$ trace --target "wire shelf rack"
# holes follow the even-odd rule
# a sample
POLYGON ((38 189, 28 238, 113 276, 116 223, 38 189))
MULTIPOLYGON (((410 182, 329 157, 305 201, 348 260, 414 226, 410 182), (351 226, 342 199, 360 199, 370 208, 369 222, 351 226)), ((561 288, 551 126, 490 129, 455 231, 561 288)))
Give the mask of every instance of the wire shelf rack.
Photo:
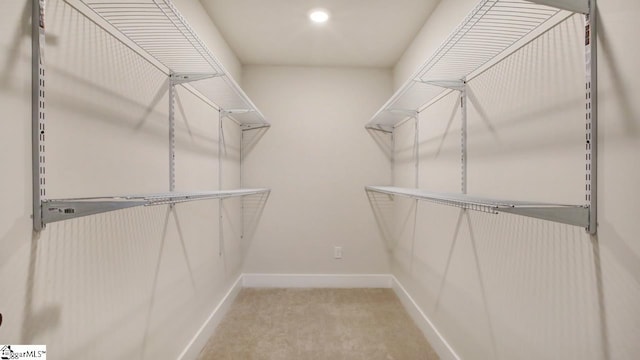
POLYGON ((589 210, 586 206, 519 201, 492 199, 476 197, 460 194, 430 192, 419 189, 384 186, 367 186, 364 190, 386 194, 402 196, 465 209, 495 214, 502 212, 516 214, 583 227, 589 226, 589 210))
MULTIPOLYGON (((595 19, 595 0, 481 0, 464 20, 396 93, 384 105, 367 124, 365 128, 392 133, 397 125, 410 118, 416 119, 415 137, 419 136, 418 113, 450 89, 460 92, 461 120, 461 194, 431 192, 420 189, 385 186, 365 186, 366 191, 407 197, 460 208, 495 214, 509 213, 583 227, 592 235, 597 232, 597 155, 597 110, 597 68, 597 27, 595 19), (585 14, 585 158, 585 198, 587 205, 574 205, 481 198, 467 195, 467 81, 529 41, 568 17, 572 13, 585 14), (562 13, 563 9, 570 13, 562 13)), ((419 145, 416 145, 415 163, 417 185, 420 156, 419 145)))
MULTIPOLYGON (((372 118, 366 126, 367 128, 391 132, 396 125, 417 112, 424 106, 448 89, 464 86, 467 77, 523 39, 547 22, 562 10, 558 8, 540 4, 525 0, 482 0, 429 58, 419 68, 413 75, 372 118)), ((548 0, 537 0, 542 3, 553 3, 548 0)))
POLYGON ((117 210, 133 207, 142 206, 150 206, 172 204, 201 200, 220 199, 245 196, 265 194, 269 194, 271 190, 261 188, 259 189, 242 189, 211 191, 181 192, 173 192, 149 194, 96 197, 65 199, 55 199, 43 201, 42 207, 44 224, 60 221, 117 210))
POLYGON ((270 126, 263 115, 225 69, 170 1, 165 0, 107 1, 95 0, 91 1, 81 0, 84 4, 103 20, 111 25, 126 38, 135 44, 168 69, 169 73, 178 75, 184 83, 192 77, 191 86, 241 124, 251 128, 270 126))

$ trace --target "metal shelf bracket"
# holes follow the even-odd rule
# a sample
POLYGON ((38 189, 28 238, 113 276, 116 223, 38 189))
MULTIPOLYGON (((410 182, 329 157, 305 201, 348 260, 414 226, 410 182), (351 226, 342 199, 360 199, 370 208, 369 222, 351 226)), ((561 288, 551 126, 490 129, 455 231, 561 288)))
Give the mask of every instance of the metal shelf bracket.
POLYGON ((226 117, 232 116, 234 114, 244 114, 254 112, 254 110, 250 109, 222 109, 220 110, 221 116, 226 117))
POLYGON ((379 131, 386 133, 392 134, 393 132, 393 127, 381 125, 382 124, 377 124, 373 125, 366 125, 365 128, 366 129, 370 130, 379 131))
POLYGON ((268 128, 271 126, 268 124, 241 124, 240 126, 243 131, 248 130, 252 130, 264 128, 268 128))
POLYGON ((170 79, 173 84, 182 84, 197 81, 208 79, 212 78, 225 76, 225 74, 221 73, 206 74, 206 73, 199 74, 197 73, 174 73, 170 75, 170 79))
POLYGON ((86 216, 134 207, 143 206, 170 205, 186 202, 202 200, 221 199, 262 194, 271 192, 269 189, 238 189, 234 190, 224 190, 192 192, 175 192, 140 195, 129 195, 105 197, 66 199, 57 199, 44 201, 42 204, 44 224, 86 216))
POLYGON ((466 84, 464 80, 433 80, 429 81, 420 79, 415 79, 414 81, 421 83, 448 89, 461 91, 464 90, 466 84))
POLYGON ((419 111, 410 109, 404 109, 393 108, 386 110, 391 113, 397 113, 406 115, 408 117, 414 118, 418 116, 419 115, 419 111))
POLYGON ((43 222, 48 223, 65 220, 117 210, 138 206, 143 206, 148 203, 145 201, 120 201, 116 200, 97 202, 75 201, 63 201, 49 200, 42 203, 43 213, 43 222))
POLYGON ((519 201, 506 200, 482 198, 474 197, 463 194, 436 193, 414 188, 405 188, 382 186, 366 186, 365 190, 384 194, 395 195, 406 197, 413 199, 427 201, 443 205, 452 206, 464 209, 494 214, 502 213, 509 213, 577 226, 583 227, 587 227, 589 223, 589 210, 586 206, 519 201))

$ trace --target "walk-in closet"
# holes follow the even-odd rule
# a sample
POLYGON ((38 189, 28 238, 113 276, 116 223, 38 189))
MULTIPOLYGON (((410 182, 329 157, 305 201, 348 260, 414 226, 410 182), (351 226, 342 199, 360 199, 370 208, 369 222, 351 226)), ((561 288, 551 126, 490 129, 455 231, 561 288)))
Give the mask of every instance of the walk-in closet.
POLYGON ((0 7, 0 146, 0 185, 5 202, 0 205, 0 359, 62 359, 277 360, 300 359, 491 360, 532 359, 629 360, 640 358, 640 223, 634 204, 640 200, 640 167, 636 159, 640 150, 640 21, 640 1, 625 0, 2 0, 0 7))

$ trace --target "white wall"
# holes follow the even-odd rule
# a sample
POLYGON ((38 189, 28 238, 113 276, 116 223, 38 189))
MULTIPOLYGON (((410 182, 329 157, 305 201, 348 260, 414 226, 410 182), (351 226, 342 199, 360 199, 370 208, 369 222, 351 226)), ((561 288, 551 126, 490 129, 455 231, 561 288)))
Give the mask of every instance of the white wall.
POLYGON ((371 183, 389 182, 389 163, 385 153, 364 129, 364 124, 390 94, 391 78, 389 70, 374 69, 288 67, 248 66, 243 71, 245 88, 256 104, 273 123, 268 133, 244 159, 245 186, 266 186, 273 189, 251 245, 244 271, 250 273, 384 273, 389 271, 385 247, 376 227, 364 186, 371 183), (333 246, 343 246, 344 258, 338 261, 333 258, 333 246))
MULTIPOLYGON (((219 256, 218 200, 178 204, 172 211, 166 206, 130 209, 50 224, 41 234, 33 235, 31 219, 30 0, 4 2, 0 26, 0 105, 4 114, 0 132, 3 201, 0 207, 0 311, 5 318, 0 330, 0 343, 47 344, 50 357, 62 359, 110 359, 115 358, 172 359, 178 356, 238 276, 246 244, 241 241, 240 200, 225 200, 223 211, 223 254, 219 256)), ((164 192, 168 190, 168 109, 166 77, 60 0, 49 0, 47 10, 49 39, 46 52, 47 174, 47 198, 164 192)), ((180 87, 177 115, 177 190, 209 190, 218 188, 218 135, 217 112, 180 87)), ((239 64, 219 37, 198 1, 177 1, 177 5, 214 52, 223 52, 225 66, 239 78, 239 64)), ((241 137, 237 124, 224 121, 225 141, 222 186, 229 189, 239 187, 239 149, 241 137)))
MULTIPOLYGON (((462 359, 635 359, 640 351, 638 340, 640 316, 640 246, 635 205, 639 199, 640 170, 634 159, 640 148, 640 106, 636 100, 640 95, 640 76, 635 69, 640 52, 635 36, 640 30, 636 18, 640 11, 640 4, 631 0, 600 1, 599 66, 600 143, 599 164, 599 234, 592 238, 576 227, 505 214, 465 213, 456 208, 395 198, 395 231, 392 270, 462 359)), ((582 204, 584 200, 584 88, 582 19, 576 15, 468 83, 473 95, 469 111, 469 193, 477 196, 582 204)), ((435 191, 458 192, 460 185, 460 115, 454 113, 457 97, 452 93, 420 114, 420 187, 435 191)), ((455 26, 474 5, 476 1, 442 2, 395 70, 396 86, 402 83, 455 26)), ((396 130, 395 185, 414 186, 413 121, 396 130)))

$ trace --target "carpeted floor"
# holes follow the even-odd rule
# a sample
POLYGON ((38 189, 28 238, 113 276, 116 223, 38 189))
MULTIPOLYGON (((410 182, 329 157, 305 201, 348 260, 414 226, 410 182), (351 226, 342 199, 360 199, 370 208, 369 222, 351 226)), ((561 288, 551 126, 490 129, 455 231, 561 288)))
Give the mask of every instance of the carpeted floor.
POLYGON ((243 289, 207 344, 200 354, 199 360, 248 359, 309 359, 316 360, 361 359, 430 360, 439 358, 404 309, 397 297, 391 289, 243 289))

